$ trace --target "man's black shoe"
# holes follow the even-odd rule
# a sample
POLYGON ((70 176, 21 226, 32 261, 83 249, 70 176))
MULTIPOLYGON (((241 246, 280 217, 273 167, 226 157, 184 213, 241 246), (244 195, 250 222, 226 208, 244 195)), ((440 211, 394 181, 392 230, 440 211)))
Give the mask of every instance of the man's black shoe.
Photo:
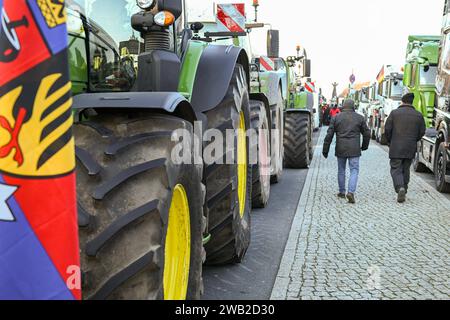
POLYGON ((343 193, 339 193, 337 194, 338 198, 340 198, 345 199, 346 197, 347 196, 343 193))
POLYGON ((355 204, 355 198, 353 193, 348 193, 346 197, 349 203, 354 204, 355 204))
POLYGON ((398 197, 397 199, 398 203, 404 203, 406 200, 406 189, 404 188, 400 188, 399 192, 398 193, 398 197))

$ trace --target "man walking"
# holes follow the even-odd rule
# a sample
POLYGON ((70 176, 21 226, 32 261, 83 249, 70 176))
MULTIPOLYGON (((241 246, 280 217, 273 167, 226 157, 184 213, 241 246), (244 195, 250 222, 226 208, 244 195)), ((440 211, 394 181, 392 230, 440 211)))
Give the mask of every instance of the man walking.
POLYGON ((413 105, 414 97, 414 93, 408 93, 402 97, 402 105, 391 113, 386 122, 385 127, 385 134, 390 147, 389 153, 391 170, 391 174, 395 190, 398 195, 398 202, 402 203, 406 201, 406 196, 410 179, 410 167, 417 151, 417 143, 424 136, 426 129, 425 121, 422 114, 416 110, 413 105))
POLYGON ((342 112, 332 119, 324 142, 323 151, 323 155, 326 159, 335 133, 337 138, 335 154, 338 159, 338 177, 339 189, 338 198, 347 198, 348 202, 354 204, 355 202, 355 194, 357 187, 359 172, 359 162, 362 152, 368 149, 370 141, 370 132, 363 117, 355 112, 355 104, 353 100, 345 100, 343 107, 342 112), (346 167, 348 161, 350 169, 350 177, 348 185, 348 192, 346 195, 346 167), (363 142, 361 147, 361 135, 363 135, 363 142))

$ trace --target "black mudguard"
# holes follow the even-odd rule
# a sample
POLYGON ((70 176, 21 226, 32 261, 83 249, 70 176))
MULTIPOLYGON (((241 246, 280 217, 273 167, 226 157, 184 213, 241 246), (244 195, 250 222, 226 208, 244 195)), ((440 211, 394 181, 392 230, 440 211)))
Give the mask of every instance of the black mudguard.
POLYGON ((151 109, 163 111, 176 115, 188 121, 193 122, 198 119, 197 115, 190 104, 183 95, 177 92, 115 92, 113 93, 87 93, 74 96, 73 101, 73 108, 76 110, 91 109, 151 109))
POLYGON ((239 63, 243 66, 247 76, 247 80, 249 87, 249 61, 246 52, 241 48, 235 46, 211 45, 206 48, 201 56, 195 79, 192 96, 191 103, 196 113, 206 112, 215 108, 224 98, 228 89, 236 64, 239 63))

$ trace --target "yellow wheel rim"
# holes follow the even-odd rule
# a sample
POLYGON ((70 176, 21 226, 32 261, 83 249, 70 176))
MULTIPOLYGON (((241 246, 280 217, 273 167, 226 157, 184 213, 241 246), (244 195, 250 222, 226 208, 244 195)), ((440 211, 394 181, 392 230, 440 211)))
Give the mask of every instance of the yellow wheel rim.
POLYGON ((164 300, 185 300, 187 296, 187 291, 189 279, 190 260, 191 248, 190 211, 186 192, 183 186, 179 184, 174 188, 172 200, 169 212, 169 219, 165 245, 165 259, 163 275, 164 295, 164 300))
POLYGON ((239 210, 241 218, 243 218, 245 211, 246 200, 247 192, 247 151, 246 130, 244 113, 242 111, 240 114, 240 122, 238 132, 238 148, 237 152, 238 168, 238 192, 239 210))

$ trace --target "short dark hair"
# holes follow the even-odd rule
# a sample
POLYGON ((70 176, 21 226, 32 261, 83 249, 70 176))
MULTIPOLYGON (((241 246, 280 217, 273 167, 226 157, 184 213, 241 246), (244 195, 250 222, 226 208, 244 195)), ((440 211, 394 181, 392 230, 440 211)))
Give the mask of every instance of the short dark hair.
POLYGON ((414 93, 409 93, 405 94, 402 98, 402 102, 406 104, 412 105, 415 97, 414 93))

